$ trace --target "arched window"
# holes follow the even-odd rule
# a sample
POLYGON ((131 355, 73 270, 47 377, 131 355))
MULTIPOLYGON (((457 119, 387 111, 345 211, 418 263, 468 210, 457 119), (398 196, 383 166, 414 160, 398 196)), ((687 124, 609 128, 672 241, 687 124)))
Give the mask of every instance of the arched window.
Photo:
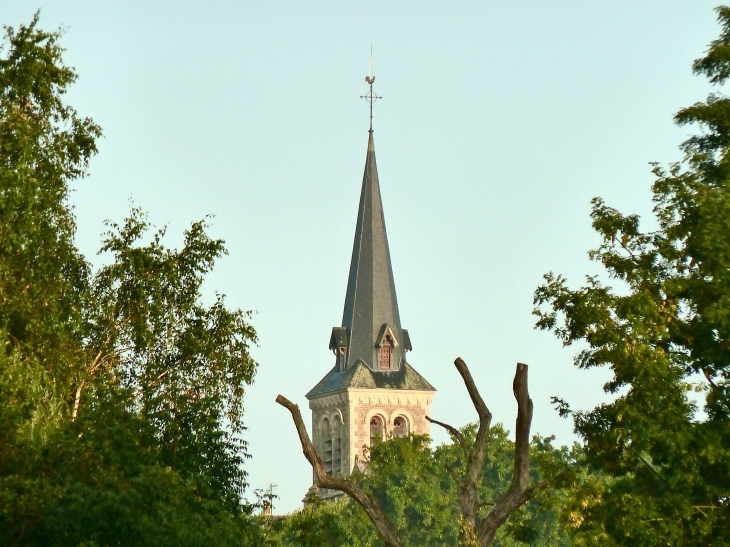
POLYGON ((378 440, 382 440, 384 435, 383 426, 384 423, 382 417, 375 415, 370 420, 370 446, 373 446, 378 440))
POLYGON ((332 474, 333 445, 329 419, 324 418, 321 429, 322 445, 322 455, 324 462, 326 471, 328 475, 332 474))
POLYGON ((408 423, 407 419, 403 416, 399 416, 394 419, 393 426, 393 437, 402 437, 406 436, 409 432, 408 423))
POLYGON ((342 470, 342 444, 343 426, 339 415, 336 415, 333 420, 333 475, 336 476, 340 474, 342 470))

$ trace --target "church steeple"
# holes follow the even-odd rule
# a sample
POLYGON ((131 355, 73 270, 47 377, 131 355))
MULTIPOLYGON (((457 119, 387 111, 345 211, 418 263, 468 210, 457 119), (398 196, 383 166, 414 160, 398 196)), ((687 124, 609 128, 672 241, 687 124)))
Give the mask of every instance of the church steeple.
POLYGON ((371 71, 366 81, 369 85, 369 92, 362 96, 370 104, 370 130, 345 302, 341 327, 333 327, 329 347, 336 355, 335 367, 307 394, 310 401, 326 393, 352 389, 377 389, 433 392, 434 388, 406 362, 406 352, 412 350, 408 332, 401 327, 400 319, 384 217, 375 153, 372 124, 372 108, 375 101, 381 99, 373 90, 374 75, 371 56, 371 71))
MULTIPOLYGON (((412 433, 422 435, 430 433, 430 423, 427 419, 435 390, 406 360, 406 352, 412 348, 408 334, 401 326, 383 211, 375 154, 372 125, 372 103, 380 97, 374 93, 372 85, 375 78, 371 63, 370 77, 365 78, 371 89, 365 97, 370 105, 371 123, 342 323, 341 327, 333 327, 329 346, 336 356, 335 366, 306 394, 312 414, 312 439, 329 475, 348 476, 362 467, 367 458, 367 447, 391 436, 399 437, 412 433)), ((337 497, 336 491, 319 490, 319 495, 324 498, 337 497)), ((317 490, 316 478, 312 489, 317 490)))
POLYGON ((347 290, 345 301, 342 324, 347 336, 347 350, 341 358, 341 371, 361 360, 373 370, 398 370, 405 359, 405 352, 411 348, 407 331, 402 330, 400 320, 382 204, 372 131, 370 131, 347 290))
POLYGON ((324 394, 349 389, 377 389, 434 392, 434 388, 406 362, 406 352, 412 350, 409 334, 401 325, 383 211, 375 154, 373 134, 370 130, 347 289, 341 327, 333 327, 329 347, 336 356, 335 367, 306 395, 311 400, 324 394))

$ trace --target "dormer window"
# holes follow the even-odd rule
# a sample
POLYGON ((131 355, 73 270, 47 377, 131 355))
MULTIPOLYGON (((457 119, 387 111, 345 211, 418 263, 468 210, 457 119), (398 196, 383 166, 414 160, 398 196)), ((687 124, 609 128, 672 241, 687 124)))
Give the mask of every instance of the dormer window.
POLYGON ((391 369, 391 349, 392 347, 390 341, 386 338, 383 342, 380 348, 379 353, 379 369, 391 369))
POLYGON ((393 350, 399 345, 393 331, 388 324, 384 324, 376 341, 377 355, 377 370, 392 370, 397 368, 398 363, 393 361, 393 350))

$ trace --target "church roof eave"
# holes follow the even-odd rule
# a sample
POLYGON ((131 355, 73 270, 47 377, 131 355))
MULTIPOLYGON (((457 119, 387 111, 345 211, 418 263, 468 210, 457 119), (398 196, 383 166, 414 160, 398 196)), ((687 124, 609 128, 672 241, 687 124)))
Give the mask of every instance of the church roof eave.
POLYGON ((385 389, 423 391, 437 391, 432 385, 412 367, 408 363, 404 362, 398 371, 372 371, 363 361, 359 361, 347 370, 341 372, 335 367, 326 374, 315 387, 306 394, 307 399, 320 395, 350 388, 371 389, 385 389))

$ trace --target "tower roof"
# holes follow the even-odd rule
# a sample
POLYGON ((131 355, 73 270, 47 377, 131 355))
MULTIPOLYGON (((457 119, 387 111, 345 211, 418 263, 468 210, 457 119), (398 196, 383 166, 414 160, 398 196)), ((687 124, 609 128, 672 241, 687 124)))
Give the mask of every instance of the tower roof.
POLYGON ((307 398, 347 388, 388 389, 427 391, 435 391, 434 387, 412 367, 405 362, 399 370, 392 372, 374 372, 360 361, 341 373, 336 366, 326 375, 321 379, 319 383, 306 394, 307 398))
POLYGON ((392 355, 393 363, 397 365, 405 360, 405 348, 398 307, 383 211, 372 132, 370 131, 349 276, 342 321, 342 327, 347 329, 349 344, 347 351, 346 366, 351 366, 360 359, 371 368, 375 368, 375 354, 376 346, 386 329, 390 328, 395 339, 392 355))
POLYGON ((375 154, 372 129, 369 138, 346 296, 341 327, 333 328, 329 346, 337 356, 337 365, 306 395, 309 397, 350 387, 436 391, 433 387, 406 362, 406 352, 412 349, 409 334, 401 326, 385 224, 375 154), (379 360, 383 346, 389 358, 384 368, 379 360))

